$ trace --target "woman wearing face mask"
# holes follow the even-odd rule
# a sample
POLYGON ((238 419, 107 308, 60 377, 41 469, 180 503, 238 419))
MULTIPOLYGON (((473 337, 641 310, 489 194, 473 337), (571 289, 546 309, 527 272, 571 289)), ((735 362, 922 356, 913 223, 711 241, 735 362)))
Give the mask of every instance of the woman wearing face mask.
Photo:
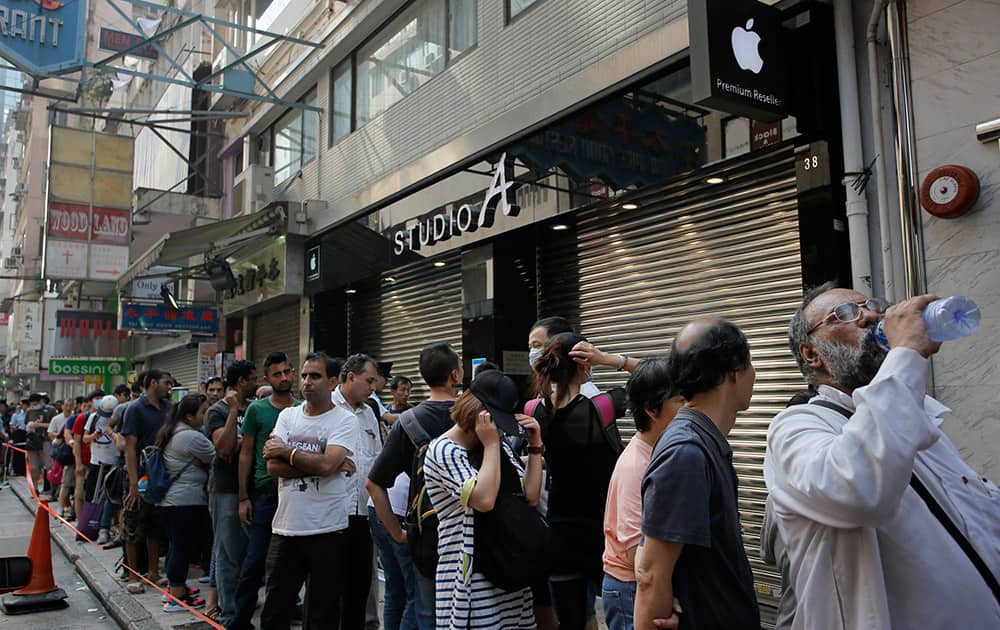
MULTIPOLYGON (((206 396, 202 394, 191 394, 186 396, 175 406, 158 433, 155 444, 161 450, 166 470, 174 480, 163 500, 159 504, 164 525, 170 539, 170 547, 166 562, 166 570, 171 596, 194 608, 205 607, 205 600, 197 596, 197 589, 187 589, 186 582, 189 563, 198 558, 204 533, 201 527, 207 520, 207 496, 204 488, 208 478, 208 470, 215 452, 214 444, 200 431, 208 405, 206 396)), ((182 612, 186 609, 172 598, 164 602, 164 612, 182 612)))
POLYGON ((591 616, 595 599, 600 596, 603 576, 602 556, 604 549, 603 521, 608 485, 622 446, 614 419, 625 414, 626 396, 624 388, 619 387, 591 398, 581 390, 589 381, 589 367, 571 356, 572 349, 588 341, 584 337, 572 332, 552 336, 533 365, 543 397, 529 408, 541 426, 542 440, 547 446, 545 458, 551 480, 547 516, 552 528, 553 558, 550 585, 560 630, 582 630, 591 616))

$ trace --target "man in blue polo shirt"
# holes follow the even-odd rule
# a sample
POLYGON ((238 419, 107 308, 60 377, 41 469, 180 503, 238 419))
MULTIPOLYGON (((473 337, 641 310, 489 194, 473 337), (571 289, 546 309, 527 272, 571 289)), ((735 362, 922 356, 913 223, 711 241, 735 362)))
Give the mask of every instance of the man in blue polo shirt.
POLYGON ((759 630, 760 622, 751 569, 743 547, 737 500, 737 476, 732 463, 732 450, 726 438, 736 421, 737 412, 749 408, 755 377, 747 339, 739 328, 724 319, 697 319, 683 328, 673 342, 668 362, 669 379, 687 402, 659 439, 643 480, 642 549, 638 556, 634 627, 653 628, 654 618, 668 623, 658 626, 703 630, 759 630))

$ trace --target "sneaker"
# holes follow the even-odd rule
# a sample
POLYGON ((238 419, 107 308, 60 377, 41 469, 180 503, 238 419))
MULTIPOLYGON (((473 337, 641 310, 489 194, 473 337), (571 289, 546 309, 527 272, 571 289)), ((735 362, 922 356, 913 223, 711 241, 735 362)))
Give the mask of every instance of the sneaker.
MULTIPOLYGON (((186 612, 188 608, 186 608, 174 600, 171 600, 163 604, 163 611, 167 613, 186 612)), ((184 599, 187 606, 191 608, 198 609, 204 608, 206 601, 202 598, 197 598, 192 597, 184 599)))
POLYGON ((198 578, 197 581, 202 584, 208 584, 210 581, 210 575, 206 573, 198 578))
MULTIPOLYGON (((196 587, 187 587, 185 598, 190 599, 200 594, 200 589, 196 587)), ((162 600, 165 604, 166 602, 171 601, 167 594, 162 595, 162 600)))
POLYGON ((102 545, 108 543, 110 539, 109 537, 109 533, 107 529, 100 529, 98 537, 95 544, 102 545))

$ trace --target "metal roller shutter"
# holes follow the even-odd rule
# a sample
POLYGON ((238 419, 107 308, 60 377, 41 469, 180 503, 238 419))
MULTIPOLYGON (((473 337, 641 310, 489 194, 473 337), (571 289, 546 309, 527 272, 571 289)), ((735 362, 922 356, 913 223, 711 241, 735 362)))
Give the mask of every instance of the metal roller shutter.
POLYGON ((299 341, 300 319, 299 302, 296 301, 253 316, 251 320, 250 356, 257 367, 259 377, 258 381, 263 385, 263 362, 268 353, 277 351, 284 352, 287 356, 292 367, 297 370, 301 368, 299 353, 299 341))
POLYGON ((149 366, 158 369, 169 372, 175 381, 188 388, 192 394, 198 391, 197 373, 198 357, 197 347, 191 349, 181 347, 151 356, 149 360, 149 366))
MULTIPOLYGON (((377 290, 359 296, 349 304, 352 331, 349 336, 351 352, 366 352, 379 360, 393 362, 392 373, 406 375, 414 382, 410 401, 417 402, 429 396, 429 390, 420 375, 418 367, 420 350, 429 343, 439 341, 449 342, 461 353, 462 331, 462 282, 460 253, 456 252, 435 260, 445 264, 437 268, 429 261, 424 260, 383 273, 377 290)), ((386 389, 382 394, 386 403, 391 400, 386 389)))
MULTIPOLYGON (((766 620, 781 588, 777 571, 759 561, 759 544, 766 492, 762 472, 767 425, 793 393, 806 387, 785 340, 787 324, 801 299, 802 287, 793 153, 788 146, 759 157, 727 162, 655 189, 636 200, 640 208, 628 211, 607 204, 579 213, 575 236, 552 232, 539 254, 541 315, 563 314, 579 324, 581 332, 604 351, 644 356, 664 354, 678 329, 697 315, 718 315, 733 321, 747 333, 757 374, 751 409, 741 413, 729 438, 734 450, 734 464, 740 479, 740 507, 746 545, 766 620), (725 179, 725 185, 709 186, 703 181, 714 174, 725 179)), ((594 378, 602 389, 625 383, 621 373, 598 369, 594 378)), ((635 433, 630 419, 623 428, 627 437, 635 433)))

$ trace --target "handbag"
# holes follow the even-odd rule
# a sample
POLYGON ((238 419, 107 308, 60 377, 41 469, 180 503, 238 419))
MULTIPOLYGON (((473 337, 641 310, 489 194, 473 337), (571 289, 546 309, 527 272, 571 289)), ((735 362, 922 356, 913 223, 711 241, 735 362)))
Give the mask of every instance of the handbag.
POLYGON ((82 541, 86 539, 94 540, 99 534, 101 517, 103 513, 104 503, 104 479, 106 474, 104 465, 99 465, 98 476, 95 488, 95 493, 92 501, 85 501, 82 508, 77 525, 78 534, 76 536, 76 541, 82 541))
POLYGON ((103 487, 104 495, 107 501, 115 505, 121 505, 125 492, 125 474, 122 466, 115 466, 105 475, 103 487))
MULTIPOLYGON (((474 536, 473 571, 480 573, 493 585, 505 591, 516 591, 536 584, 549 574, 549 556, 547 552, 551 542, 551 532, 547 521, 527 500, 522 487, 520 475, 505 449, 501 445, 501 481, 493 509, 488 512, 474 511, 474 536)), ((469 453, 471 462, 478 470, 482 463, 482 449, 469 453)))

